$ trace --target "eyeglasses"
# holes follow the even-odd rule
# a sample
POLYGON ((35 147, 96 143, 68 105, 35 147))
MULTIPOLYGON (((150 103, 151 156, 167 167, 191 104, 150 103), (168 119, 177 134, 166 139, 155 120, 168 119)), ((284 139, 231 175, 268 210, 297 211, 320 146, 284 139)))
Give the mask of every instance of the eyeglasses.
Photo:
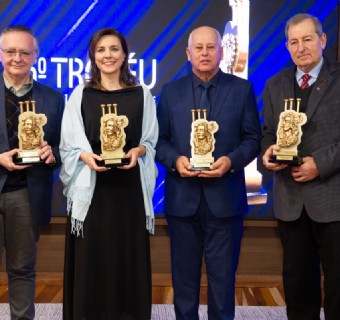
POLYGON ((33 53, 37 51, 30 51, 20 50, 18 51, 14 49, 4 49, 0 48, 3 52, 6 57, 9 58, 14 58, 18 53, 20 57, 25 59, 26 58, 30 58, 33 54, 33 53))

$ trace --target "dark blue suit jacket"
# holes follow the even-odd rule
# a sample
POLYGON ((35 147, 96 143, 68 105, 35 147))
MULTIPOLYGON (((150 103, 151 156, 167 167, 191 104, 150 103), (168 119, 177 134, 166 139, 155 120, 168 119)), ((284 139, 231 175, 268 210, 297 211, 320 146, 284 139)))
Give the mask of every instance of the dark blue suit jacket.
POLYGON ((221 72, 212 103, 209 119, 218 122, 219 129, 215 136, 215 149, 213 153, 215 161, 222 156, 228 156, 232 163, 232 171, 219 178, 183 178, 174 170, 176 159, 182 155, 191 158, 190 136, 192 119, 191 109, 195 109, 192 76, 187 76, 171 82, 163 87, 158 105, 159 139, 156 149, 156 160, 166 168, 165 189, 165 214, 184 217, 194 214, 197 208, 203 191, 209 206, 213 214, 218 217, 229 217, 245 213, 247 209, 247 202, 244 172, 243 168, 256 157, 260 150, 261 128, 260 128, 258 111, 252 84, 248 81, 229 74, 221 72))
MULTIPOLYGON (((60 163, 59 147, 61 122, 64 106, 64 100, 62 94, 46 86, 34 81, 33 86, 32 98, 36 101, 36 113, 43 113, 47 116, 48 122, 43 128, 45 133, 44 138, 52 147, 57 163, 53 167, 45 165, 32 166, 26 169, 27 175, 27 184, 32 212, 35 220, 39 225, 43 225, 49 223, 51 215, 51 207, 53 180, 53 171, 60 163)), ((6 122, 5 97, 5 87, 2 73, 0 76, 0 154, 10 150, 9 146, 6 122)), ((4 167, 0 166, 0 193, 7 178, 8 172, 4 167)))

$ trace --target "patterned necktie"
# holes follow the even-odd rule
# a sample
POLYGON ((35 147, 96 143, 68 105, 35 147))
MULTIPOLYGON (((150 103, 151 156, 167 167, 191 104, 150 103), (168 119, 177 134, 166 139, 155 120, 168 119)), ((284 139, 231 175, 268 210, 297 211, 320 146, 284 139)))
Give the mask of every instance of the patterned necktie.
POLYGON ((200 84, 203 89, 202 92, 200 100, 200 105, 199 103, 200 109, 206 109, 208 114, 209 112, 211 107, 210 103, 209 90, 212 84, 210 83, 203 83, 203 82, 200 84))
POLYGON ((304 74, 302 77, 302 81, 301 86, 300 84, 301 89, 304 89, 309 87, 308 80, 312 77, 308 74, 304 74))

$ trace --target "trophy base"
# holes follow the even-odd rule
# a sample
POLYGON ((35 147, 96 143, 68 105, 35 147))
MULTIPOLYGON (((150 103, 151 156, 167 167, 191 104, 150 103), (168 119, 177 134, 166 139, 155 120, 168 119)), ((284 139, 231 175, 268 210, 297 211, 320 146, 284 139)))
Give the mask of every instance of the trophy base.
POLYGON ((301 156, 295 155, 280 155, 276 154, 278 155, 271 155, 269 162, 273 163, 286 164, 293 166, 299 166, 303 164, 303 160, 301 156))
POLYGON ((205 162, 199 161, 197 162, 191 161, 192 169, 191 167, 190 171, 208 171, 210 170, 210 166, 213 162, 214 161, 205 162))
POLYGON ((16 165, 41 165, 45 164, 45 161, 43 160, 38 156, 36 157, 13 157, 13 163, 16 165))
POLYGON ((41 159, 39 155, 40 151, 40 150, 35 149, 33 150, 28 150, 20 151, 17 155, 13 157, 13 162, 17 165, 40 165, 45 164, 45 161, 41 159))
POLYGON ((210 170, 210 166, 214 161, 215 160, 211 157, 196 157, 194 158, 190 158, 190 162, 192 166, 193 167, 189 170, 192 171, 208 171, 210 170))
POLYGON ((130 158, 116 158, 114 159, 106 159, 101 161, 97 160, 96 161, 97 165, 101 167, 117 167, 127 165, 130 163, 130 158))
POLYGON ((189 170, 192 171, 209 171, 210 169, 210 165, 209 167, 203 166, 191 166, 193 167, 189 170))

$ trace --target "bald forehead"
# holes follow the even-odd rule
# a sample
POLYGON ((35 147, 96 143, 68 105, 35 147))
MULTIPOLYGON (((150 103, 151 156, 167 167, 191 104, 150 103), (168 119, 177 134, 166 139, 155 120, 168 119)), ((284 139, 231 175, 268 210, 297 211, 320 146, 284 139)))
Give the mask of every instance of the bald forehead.
POLYGON ((194 44, 202 41, 206 41, 212 43, 214 43, 220 46, 221 44, 221 38, 220 34, 216 29, 209 27, 203 26, 205 27, 200 27, 193 30, 190 34, 188 40, 188 47, 189 47, 194 44))

